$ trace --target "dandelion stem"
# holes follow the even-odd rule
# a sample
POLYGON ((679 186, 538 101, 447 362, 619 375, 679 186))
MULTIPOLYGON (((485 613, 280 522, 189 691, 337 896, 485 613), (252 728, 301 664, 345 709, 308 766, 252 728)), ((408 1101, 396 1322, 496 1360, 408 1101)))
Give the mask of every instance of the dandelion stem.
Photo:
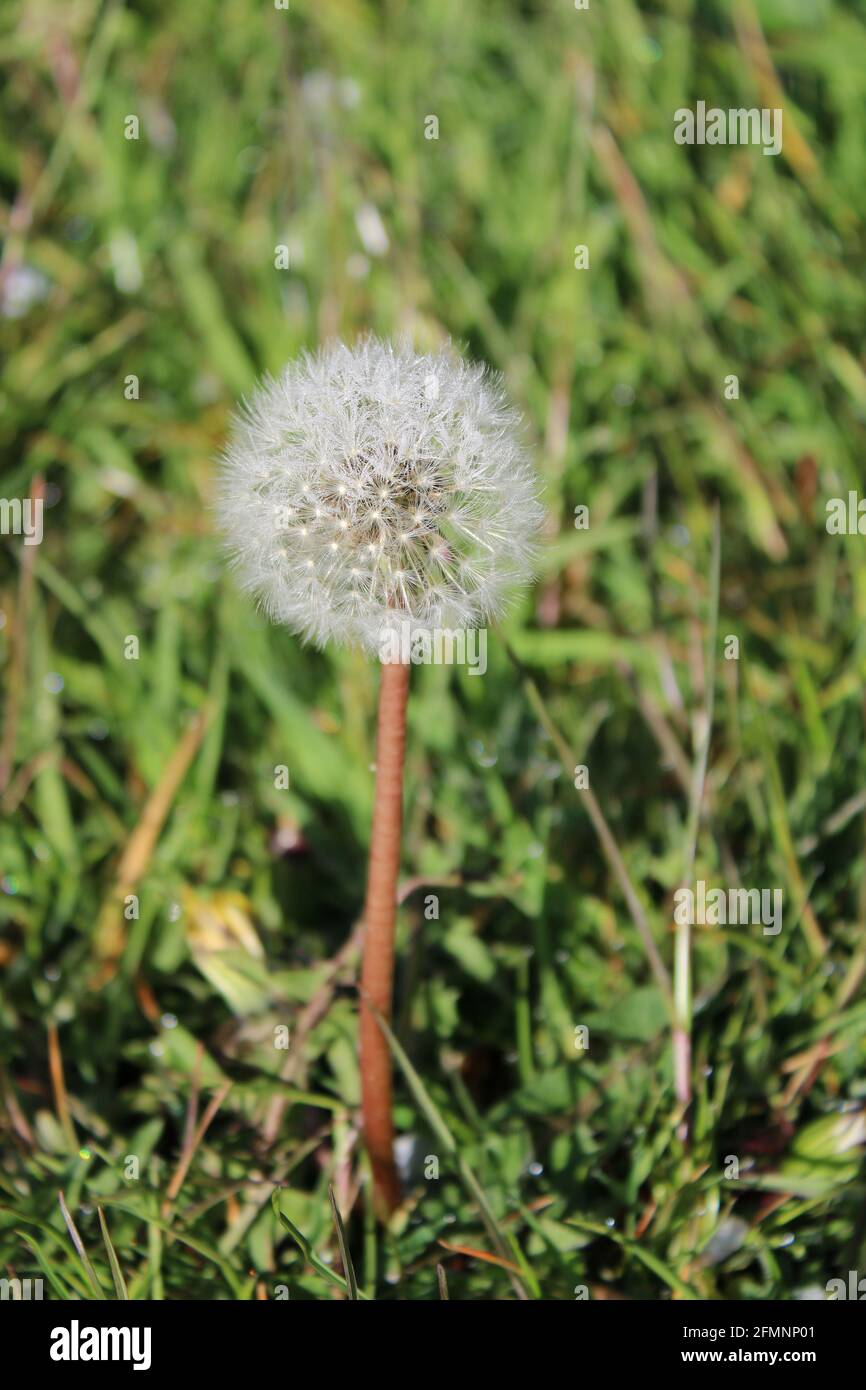
POLYGON ((387 1216, 400 1202, 400 1187, 393 1159, 393 1141, 391 1061, 388 1043, 367 1000, 390 1022, 392 1011, 395 924, 401 839, 403 780, 409 665, 398 663, 382 664, 379 699, 375 796, 366 901, 364 910, 365 936, 361 982, 360 1047, 363 1127, 372 1167, 376 1205, 387 1216))

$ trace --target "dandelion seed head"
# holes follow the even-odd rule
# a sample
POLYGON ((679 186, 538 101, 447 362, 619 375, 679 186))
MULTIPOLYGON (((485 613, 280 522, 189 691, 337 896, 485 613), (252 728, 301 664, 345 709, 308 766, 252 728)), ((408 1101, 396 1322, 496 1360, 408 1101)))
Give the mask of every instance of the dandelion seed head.
POLYGON ((536 538, 543 518, 536 475, 523 442, 520 415, 507 403, 500 381, 482 366, 464 362, 448 347, 433 355, 416 355, 409 347, 368 338, 354 347, 332 345, 289 364, 277 379, 267 378, 236 416, 222 460, 217 499, 218 520, 240 580, 271 618, 321 646, 333 639, 379 652, 383 631, 408 622, 410 629, 480 627, 500 615, 511 593, 531 577, 536 538))

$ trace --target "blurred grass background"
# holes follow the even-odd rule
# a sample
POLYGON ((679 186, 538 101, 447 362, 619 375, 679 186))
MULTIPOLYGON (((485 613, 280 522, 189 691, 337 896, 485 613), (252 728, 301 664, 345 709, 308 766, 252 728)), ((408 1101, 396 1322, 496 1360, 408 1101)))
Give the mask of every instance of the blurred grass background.
POLYGON ((9 1274, 46 1276, 48 1297, 105 1297, 114 1287, 98 1206, 133 1298, 340 1297, 338 1241, 327 1194, 333 1183, 361 1288, 378 1298, 435 1298, 441 1262, 452 1298, 479 1299, 530 1297, 793 1298, 864 1265, 864 715, 866 556, 862 537, 826 534, 825 501, 863 485, 865 403, 863 210, 866 197, 866 28, 861 7, 823 0, 611 0, 577 12, 568 0, 292 0, 288 12, 245 0, 115 3, 9 0, 0 22, 4 497, 45 499, 43 545, 4 536, 0 564, 5 731, 0 741, 2 1041, 0 1262, 9 1274), (234 401, 304 347, 365 331, 412 334, 422 349, 449 336, 500 371, 531 424, 551 518, 540 583, 490 645, 487 677, 432 666, 413 672, 396 1031, 424 1090, 397 1086, 408 1204, 390 1232, 377 1235, 366 1202, 357 1107, 355 963, 371 796, 376 670, 358 656, 310 651, 259 618, 226 581, 208 517, 214 464, 234 401), (672 902, 697 829, 694 879, 784 890, 784 926, 777 938, 752 927, 694 931, 693 1104, 687 1131, 674 1096, 669 1015, 618 879, 572 777, 571 759, 584 764, 661 958, 673 968, 672 902), (673 111, 696 104, 784 108, 784 152, 674 144, 673 111), (701 817, 690 825, 689 800, 712 688, 716 705, 701 817), (716 616, 710 564, 718 501, 722 580, 716 616), (93 1265, 81 1263, 57 1202, 60 1189, 93 1265), (486 1229, 460 1160, 477 1176, 493 1216, 486 1229), (704 654, 717 617, 716 661, 704 654))

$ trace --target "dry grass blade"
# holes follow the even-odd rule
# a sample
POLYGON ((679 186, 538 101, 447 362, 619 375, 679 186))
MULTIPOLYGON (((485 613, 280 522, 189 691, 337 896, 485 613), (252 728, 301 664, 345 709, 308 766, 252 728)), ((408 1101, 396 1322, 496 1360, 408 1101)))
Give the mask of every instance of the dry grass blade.
POLYGON ((100 962, 93 984, 101 986, 114 975, 125 940, 122 911, 124 899, 132 893, 149 864, 161 831, 182 782, 201 744, 209 718, 209 708, 205 708, 196 715, 175 748, 161 779, 146 802, 137 825, 129 839, 117 866, 115 885, 103 904, 97 922, 94 939, 94 953, 100 962))
POLYGON ((76 1152, 78 1143, 69 1105, 57 1027, 53 1022, 47 1028, 49 1067, 52 1087, 58 1119, 67 1142, 70 1153, 76 1152))
POLYGON ((168 1185, 162 1208, 162 1217, 166 1217, 181 1189, 193 1158, 221 1104, 231 1089, 233 1083, 227 1080, 213 1095, 196 1127, 186 1138, 177 1167, 168 1185))

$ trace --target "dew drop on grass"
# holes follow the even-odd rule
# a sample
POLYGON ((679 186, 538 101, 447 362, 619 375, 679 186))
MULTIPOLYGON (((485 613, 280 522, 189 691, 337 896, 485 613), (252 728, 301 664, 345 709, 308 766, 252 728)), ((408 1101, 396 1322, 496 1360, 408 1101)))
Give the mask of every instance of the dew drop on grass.
POLYGON ((495 766, 498 760, 498 755, 493 749, 479 740, 474 740, 469 743, 470 751, 478 764, 483 767, 488 768, 495 766))

